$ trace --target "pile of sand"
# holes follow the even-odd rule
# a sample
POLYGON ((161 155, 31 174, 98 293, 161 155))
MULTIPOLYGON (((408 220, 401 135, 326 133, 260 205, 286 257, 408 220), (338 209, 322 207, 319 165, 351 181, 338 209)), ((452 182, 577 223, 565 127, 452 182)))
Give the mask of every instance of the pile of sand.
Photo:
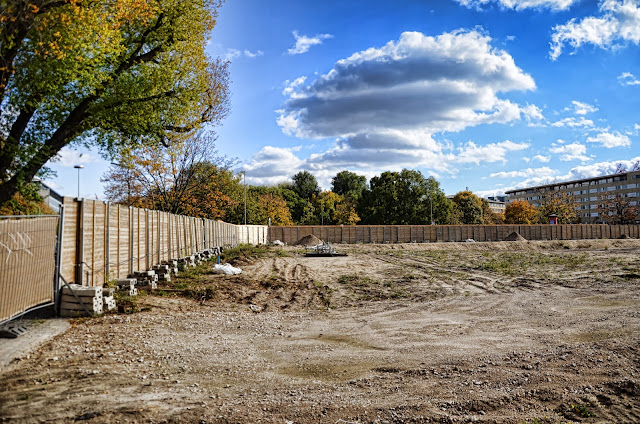
POLYGON ((311 247, 323 243, 323 241, 315 236, 316 235, 307 235, 299 240, 299 241, 294 244, 297 246, 311 247))
POLYGON ((507 241, 527 241, 526 239, 517 232, 513 232, 507 236, 504 240, 507 241))

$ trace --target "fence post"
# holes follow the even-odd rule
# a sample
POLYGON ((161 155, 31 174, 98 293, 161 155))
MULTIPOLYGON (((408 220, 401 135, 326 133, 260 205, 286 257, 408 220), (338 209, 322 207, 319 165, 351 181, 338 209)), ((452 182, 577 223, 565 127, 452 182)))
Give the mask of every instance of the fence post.
POLYGON ((133 230, 133 222, 134 220, 133 207, 129 205, 129 212, 128 210, 129 217, 128 221, 129 231, 129 247, 128 245, 129 251, 129 275, 133 275, 133 254, 134 256, 133 247, 133 237, 134 239, 133 230))
POLYGON ((106 210, 105 223, 106 227, 105 248, 105 277, 108 281, 111 277, 110 276, 110 202, 106 202, 106 210))
POLYGON ((57 242, 55 250, 55 270, 53 286, 54 311, 57 316, 59 307, 60 274, 61 273, 63 246, 64 224, 64 207, 63 203, 60 207, 58 226, 57 242))
POLYGON ((76 284, 83 285, 84 257, 84 200, 78 199, 79 204, 78 207, 77 235, 76 240, 76 284))

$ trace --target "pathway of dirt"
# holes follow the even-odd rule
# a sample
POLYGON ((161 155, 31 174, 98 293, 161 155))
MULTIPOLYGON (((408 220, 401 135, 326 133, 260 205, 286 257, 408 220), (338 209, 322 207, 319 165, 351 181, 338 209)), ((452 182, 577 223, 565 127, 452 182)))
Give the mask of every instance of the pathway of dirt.
POLYGON ((477 422, 494 423, 575 422, 598 423, 640 422, 640 241, 617 241, 483 243, 423 245, 336 246, 350 256, 331 258, 307 258, 288 247, 289 256, 272 256, 245 266, 239 277, 204 275, 201 285, 211 287, 212 298, 200 300, 150 296, 141 299, 152 310, 131 315, 112 315, 76 322, 72 328, 0 373, 0 421, 13 422, 275 422, 279 423, 352 422, 477 422), (261 313, 252 313, 249 304, 265 307, 261 313))

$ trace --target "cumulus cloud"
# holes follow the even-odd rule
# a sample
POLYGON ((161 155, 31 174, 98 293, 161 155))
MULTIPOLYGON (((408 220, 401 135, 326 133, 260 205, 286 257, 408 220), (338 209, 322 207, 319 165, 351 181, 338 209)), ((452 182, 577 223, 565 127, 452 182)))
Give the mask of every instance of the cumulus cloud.
POLYGON ((264 51, 258 50, 256 52, 252 52, 246 49, 243 51, 236 49, 231 48, 226 51, 224 58, 227 60, 233 60, 240 57, 255 58, 264 55, 264 51))
POLYGON ((569 8, 579 0, 455 0, 460 4, 469 8, 480 10, 485 6, 489 4, 496 4, 505 9, 519 10, 532 9, 549 9, 555 11, 565 10, 569 8))
POLYGON ((535 105, 528 105, 521 108, 522 114, 528 123, 528 126, 544 126, 545 119, 540 108, 535 105))
POLYGON ((597 107, 590 105, 589 104, 573 100, 572 103, 574 113, 578 115, 586 115, 586 114, 595 112, 599 110, 597 107))
POLYGON ((537 155, 533 157, 532 160, 536 160, 543 163, 547 163, 549 162, 551 158, 550 156, 537 155))
POLYGON ((85 153, 74 150, 68 147, 63 147, 53 161, 57 164, 64 167, 72 167, 75 165, 93 163, 99 161, 99 158, 95 156, 90 153, 85 153))
POLYGON ((592 44, 601 48, 620 47, 626 43, 631 42, 637 45, 640 43, 640 15, 639 0, 604 0, 600 2, 599 9, 602 15, 598 17, 593 16, 587 17, 579 21, 572 19, 565 24, 555 26, 552 38, 550 56, 552 60, 556 60, 561 54, 565 45, 570 45, 575 50, 585 44, 592 44))
POLYGON ((548 167, 542 167, 540 168, 529 168, 521 170, 513 171, 503 171, 495 173, 490 174, 490 177, 495 178, 512 178, 521 177, 528 178, 536 176, 539 177, 548 178, 553 176, 558 172, 548 167))
POLYGON ((471 141, 456 147, 450 142, 436 141, 436 134, 459 131, 475 125, 524 121, 532 125, 545 121, 541 109, 534 105, 521 106, 501 97, 501 93, 536 89, 534 79, 518 67, 508 52, 492 47, 490 37, 478 31, 459 30, 433 37, 417 32, 407 32, 383 46, 370 48, 338 61, 328 73, 312 78, 302 77, 284 82, 283 94, 288 99, 278 112, 277 123, 285 134, 308 139, 335 139, 331 147, 304 160, 304 168, 320 173, 330 169, 399 170, 403 167, 426 168, 433 172, 454 175, 458 164, 505 162, 509 153, 529 148, 529 144, 507 140, 484 145, 471 141))
POLYGON ((354 54, 349 58, 338 61, 330 72, 317 78, 308 85, 297 86, 280 112, 278 123, 286 133, 307 138, 350 137, 365 133, 374 133, 382 129, 411 130, 421 129, 430 133, 461 130, 469 126, 491 123, 507 123, 520 119, 522 110, 519 105, 498 97, 499 92, 535 89, 535 84, 532 78, 515 65, 513 58, 507 52, 491 48, 489 37, 476 31, 457 31, 432 38, 418 32, 404 32, 398 41, 391 41, 381 48, 372 48, 354 54))
POLYGON ((586 142, 595 143, 599 143, 601 146, 609 148, 622 147, 627 147, 631 145, 631 142, 628 136, 620 133, 620 132, 615 131, 612 133, 602 132, 597 135, 593 137, 588 137, 586 142))
POLYGON ((546 167, 534 169, 527 169, 520 171, 505 172, 492 175, 498 178, 526 178, 515 184, 496 190, 487 191, 487 193, 496 194, 503 194, 504 192, 528 187, 533 187, 552 183, 592 178, 615 173, 618 164, 621 164, 629 169, 631 169, 636 161, 640 161, 640 156, 626 160, 619 160, 582 165, 577 166, 571 169, 565 174, 561 174, 557 171, 546 167))
POLYGON ((629 169, 631 169, 636 162, 640 160, 640 156, 626 160, 620 160, 596 163, 587 165, 583 165, 572 168, 567 174, 560 176, 561 181, 567 181, 579 179, 593 178, 599 176, 612 174, 616 171, 618 164, 621 164, 629 169))
POLYGON ((585 162, 592 159, 586 155, 586 146, 578 143, 573 143, 549 148, 550 153, 560 154, 560 161, 568 161, 579 160, 585 162))
POLYGON ((506 162, 506 154, 509 152, 522 150, 528 148, 530 144, 524 143, 515 143, 507 139, 506 141, 497 143, 492 143, 485 146, 478 146, 471 141, 457 149, 460 151, 457 155, 450 155, 449 158, 452 162, 461 163, 475 163, 473 164, 500 162, 506 162))
POLYGON ((551 125, 554 127, 569 127, 573 128, 580 127, 593 127, 594 125, 593 121, 582 117, 577 118, 573 117, 568 117, 552 123, 551 125))
POLYGON ((295 148, 282 148, 269 146, 265 146, 257 153, 252 157, 249 163, 245 164, 242 168, 246 173, 248 182, 254 184, 276 184, 285 180, 302 169, 304 161, 296 156, 294 152, 299 149, 295 148))
POLYGON ((634 76, 635 75, 629 72, 624 72, 619 76, 617 78, 618 82, 622 85, 625 86, 623 85, 633 86, 640 85, 640 80, 634 76))
POLYGON ((323 40, 332 38, 334 36, 330 34, 320 34, 310 37, 303 35, 299 35, 298 31, 293 31, 293 35, 296 41, 295 47, 288 49, 288 54, 293 55, 306 53, 312 46, 322 44, 323 40))

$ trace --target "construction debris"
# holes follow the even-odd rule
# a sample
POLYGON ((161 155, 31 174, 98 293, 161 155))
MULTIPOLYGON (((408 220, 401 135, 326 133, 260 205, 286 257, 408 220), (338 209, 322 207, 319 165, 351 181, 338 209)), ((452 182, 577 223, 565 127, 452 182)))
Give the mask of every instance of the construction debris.
POLYGON ((512 232, 512 233, 508 235, 505 239, 505 241, 527 241, 526 239, 517 232, 512 232))
POLYGON ((60 301, 60 316, 65 317, 78 317, 98 315, 103 313, 103 291, 102 287, 87 287, 75 284, 71 284, 62 287, 60 301))
POLYGON ((118 290, 128 292, 127 294, 130 296, 134 296, 138 295, 136 286, 137 280, 134 278, 125 278, 127 279, 122 279, 116 280, 116 285, 118 286, 118 290))
POLYGON ((298 246, 311 247, 316 246, 323 243, 323 241, 314 235, 311 234, 304 237, 299 240, 295 245, 298 246))
POLYGON ((10 322, 0 326, 0 338, 16 338, 26 333, 29 330, 19 322, 10 322))
POLYGON ((231 265, 227 263, 223 264, 224 265, 218 264, 214 265, 213 270, 214 273, 219 274, 234 275, 242 273, 242 269, 234 267, 231 265))
POLYGON ((150 270, 146 271, 134 271, 133 276, 137 281, 136 285, 138 288, 157 289, 158 276, 154 270, 150 270))
POLYGON ((341 254, 336 251, 330 243, 326 242, 322 242, 322 243, 307 249, 305 256, 312 257, 325 257, 344 256, 348 256, 345 254, 341 254))

